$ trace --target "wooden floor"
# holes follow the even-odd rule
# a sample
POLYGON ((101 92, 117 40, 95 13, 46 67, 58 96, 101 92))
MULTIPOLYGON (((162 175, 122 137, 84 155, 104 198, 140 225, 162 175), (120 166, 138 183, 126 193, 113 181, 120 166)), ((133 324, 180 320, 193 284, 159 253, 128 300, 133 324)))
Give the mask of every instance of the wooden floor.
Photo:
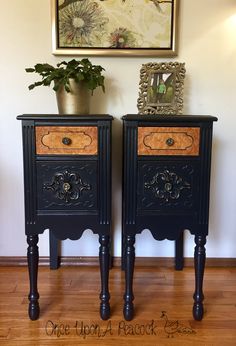
POLYGON ((45 346, 50 345, 103 345, 107 346, 114 345, 118 346, 149 345, 153 346, 160 345, 236 345, 236 268, 206 268, 204 284, 205 302, 205 316, 201 322, 194 321, 192 317, 192 297, 194 286, 194 273, 192 268, 186 268, 180 272, 167 268, 136 268, 134 279, 134 285, 136 316, 132 322, 125 322, 122 315, 124 280, 124 273, 118 268, 113 268, 110 272, 110 286, 112 315, 109 321, 101 321, 99 317, 99 304, 100 276, 98 268, 76 267, 63 267, 55 271, 44 267, 39 268, 39 288, 41 313, 39 321, 30 321, 27 314, 28 306, 28 273, 26 267, 0 267, 0 345, 31 346, 41 345, 45 346))

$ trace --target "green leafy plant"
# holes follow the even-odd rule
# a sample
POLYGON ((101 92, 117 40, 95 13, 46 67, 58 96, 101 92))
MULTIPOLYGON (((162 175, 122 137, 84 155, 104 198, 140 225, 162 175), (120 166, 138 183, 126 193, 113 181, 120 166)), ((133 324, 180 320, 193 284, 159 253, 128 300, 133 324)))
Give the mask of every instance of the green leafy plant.
POLYGON ((105 92, 104 77, 101 72, 105 69, 99 65, 92 65, 89 59, 85 59, 79 60, 74 59, 68 62, 64 61, 61 62, 56 65, 58 67, 53 67, 52 65, 45 63, 43 64, 39 63, 34 66, 34 68, 25 68, 26 72, 33 73, 38 73, 43 79, 28 86, 29 90, 31 90, 39 86, 50 86, 53 81, 54 83, 53 91, 57 91, 62 85, 67 92, 71 92, 69 80, 74 79, 77 83, 84 82, 88 89, 92 91, 98 87, 102 87, 103 92, 105 92))

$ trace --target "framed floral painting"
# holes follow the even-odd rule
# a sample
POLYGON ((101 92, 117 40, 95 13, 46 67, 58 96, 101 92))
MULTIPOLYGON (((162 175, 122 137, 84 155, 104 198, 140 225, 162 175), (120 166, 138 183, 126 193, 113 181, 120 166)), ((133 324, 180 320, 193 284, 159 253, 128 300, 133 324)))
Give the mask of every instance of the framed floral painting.
POLYGON ((117 56, 121 55, 126 56, 173 56, 177 55, 176 39, 178 10, 180 0, 51 0, 52 16, 52 32, 53 54, 58 55, 98 55, 117 56))

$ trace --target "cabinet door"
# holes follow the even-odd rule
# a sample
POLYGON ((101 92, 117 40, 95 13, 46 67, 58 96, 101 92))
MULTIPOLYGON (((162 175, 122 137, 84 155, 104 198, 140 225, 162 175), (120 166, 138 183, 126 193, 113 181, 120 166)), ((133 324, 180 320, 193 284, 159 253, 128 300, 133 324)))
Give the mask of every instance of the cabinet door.
POLYGON ((97 161, 88 160, 72 161, 37 161, 37 195, 38 209, 43 211, 48 210, 52 211, 53 210, 95 211, 97 210, 97 161))
POLYGON ((165 213, 169 211, 179 213, 187 213, 196 210, 199 193, 199 162, 193 160, 189 161, 185 160, 171 161, 164 160, 160 161, 148 160, 140 160, 138 163, 138 178, 137 201, 137 205, 138 213, 147 212, 147 211, 165 213))

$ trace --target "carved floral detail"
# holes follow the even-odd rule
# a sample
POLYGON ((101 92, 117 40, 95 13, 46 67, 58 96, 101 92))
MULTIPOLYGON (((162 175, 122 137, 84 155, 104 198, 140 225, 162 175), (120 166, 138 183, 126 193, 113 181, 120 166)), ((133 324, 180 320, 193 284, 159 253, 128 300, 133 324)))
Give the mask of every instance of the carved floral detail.
POLYGON ((185 189, 190 189, 191 185, 182 178, 175 173, 168 170, 164 170, 164 171, 156 173, 150 182, 145 182, 144 185, 145 188, 150 189, 155 193, 155 197, 164 200, 165 202, 169 202, 171 200, 175 200, 179 199, 182 190, 185 189))
POLYGON ((49 190, 55 192, 55 197, 61 200, 63 200, 67 203, 71 201, 72 200, 78 200, 81 196, 83 192, 83 191, 91 189, 91 185, 83 182, 80 176, 76 173, 72 173, 66 170, 67 171, 57 173, 53 176, 52 181, 51 183, 44 183, 43 186, 44 189, 49 190))

